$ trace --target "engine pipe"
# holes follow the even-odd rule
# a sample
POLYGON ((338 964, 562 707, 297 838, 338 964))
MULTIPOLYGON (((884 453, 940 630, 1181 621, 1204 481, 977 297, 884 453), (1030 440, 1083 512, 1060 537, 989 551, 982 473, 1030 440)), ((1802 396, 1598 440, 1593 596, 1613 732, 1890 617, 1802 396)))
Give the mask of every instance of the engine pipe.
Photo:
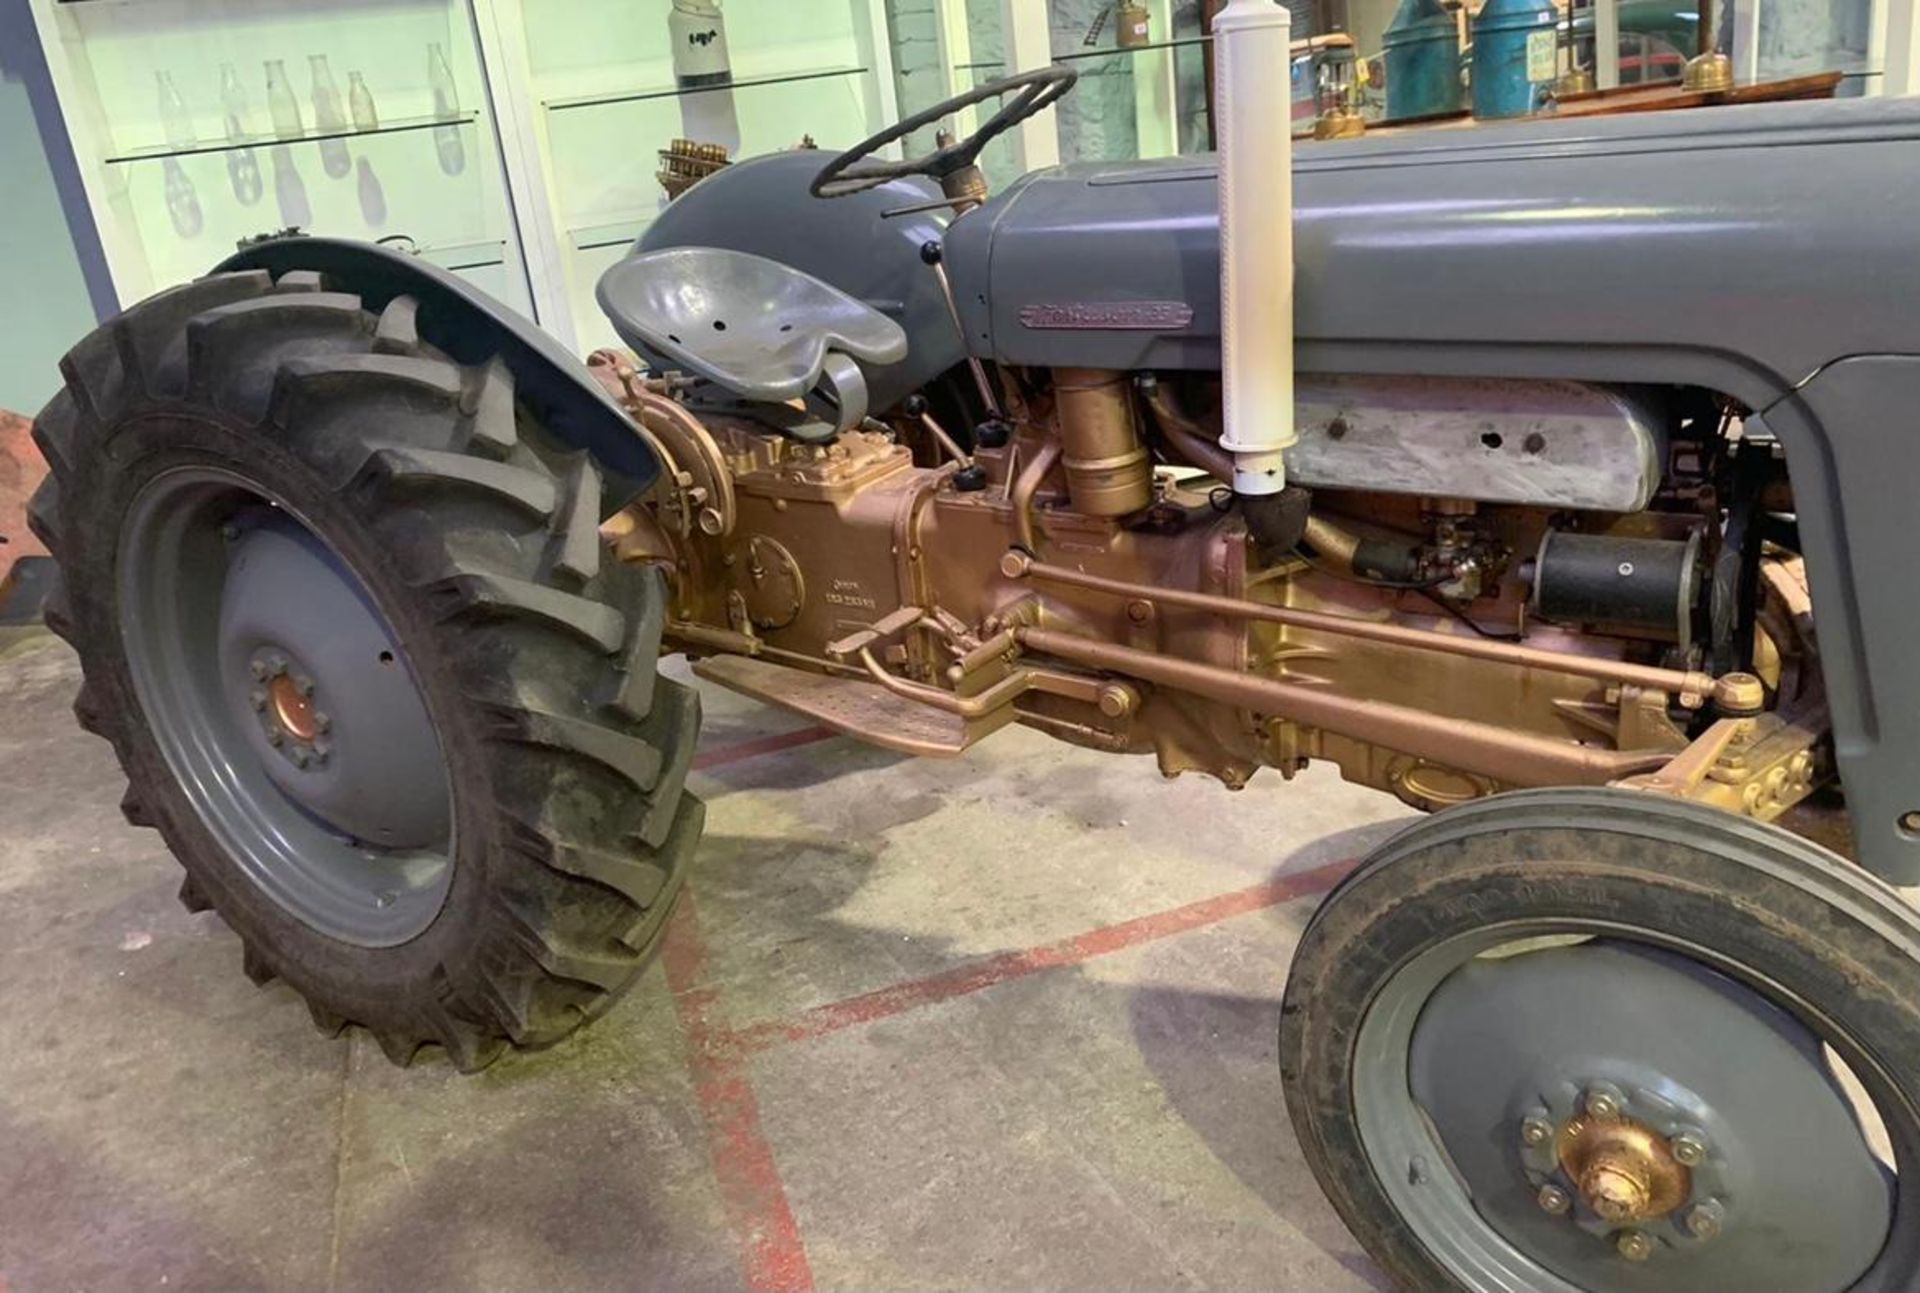
POLYGON ((1272 0, 1231 0, 1214 18, 1215 120, 1218 148, 1224 425, 1219 444, 1234 456, 1233 490, 1245 499, 1279 494, 1287 486, 1282 451, 1297 440, 1294 421, 1293 238, 1290 12, 1272 0))
POLYGON ((1024 626, 1014 629, 1020 644, 1033 652, 1097 670, 1110 671, 1304 725, 1356 738, 1514 785, 1603 784, 1632 774, 1662 768, 1675 757, 1670 750, 1605 750, 1383 702, 1337 694, 1319 686, 1269 678, 1060 631, 1024 626))
POLYGON ((1026 579, 1235 618, 1270 622, 1308 630, 1585 677, 1598 681, 1668 692, 1696 705, 1707 698, 1723 703, 1744 694, 1750 676, 1736 673, 1718 679, 1698 671, 1679 671, 1492 640, 1169 587, 1159 587, 1115 579, 1036 560, 1023 551, 1011 550, 1002 557, 1001 572, 1008 579, 1026 579))

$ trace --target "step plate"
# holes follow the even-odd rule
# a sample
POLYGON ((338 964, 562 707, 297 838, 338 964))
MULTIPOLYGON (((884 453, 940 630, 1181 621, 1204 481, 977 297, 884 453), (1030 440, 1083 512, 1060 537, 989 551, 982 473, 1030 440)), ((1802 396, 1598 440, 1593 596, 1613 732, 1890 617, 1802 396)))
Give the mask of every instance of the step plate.
POLYGON ((863 742, 917 756, 954 757, 1014 716, 1011 705, 996 718, 972 721, 896 695, 877 684, 801 670, 735 655, 708 657, 693 663, 694 675, 763 702, 789 709, 863 742))

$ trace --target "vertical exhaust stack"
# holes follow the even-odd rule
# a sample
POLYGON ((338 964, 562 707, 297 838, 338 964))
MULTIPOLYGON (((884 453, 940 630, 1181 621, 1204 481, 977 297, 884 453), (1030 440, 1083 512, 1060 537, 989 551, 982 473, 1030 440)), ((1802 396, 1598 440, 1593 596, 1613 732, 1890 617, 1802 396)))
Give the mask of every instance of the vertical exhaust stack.
MULTIPOLYGON (((1273 0, 1230 0, 1213 23, 1221 242, 1221 284, 1224 421, 1220 444, 1234 457, 1233 490, 1241 498, 1256 539, 1286 486, 1282 450, 1295 443, 1293 348, 1293 220, 1289 10, 1273 0)), ((1304 497, 1297 507, 1281 509, 1304 517, 1304 497)))

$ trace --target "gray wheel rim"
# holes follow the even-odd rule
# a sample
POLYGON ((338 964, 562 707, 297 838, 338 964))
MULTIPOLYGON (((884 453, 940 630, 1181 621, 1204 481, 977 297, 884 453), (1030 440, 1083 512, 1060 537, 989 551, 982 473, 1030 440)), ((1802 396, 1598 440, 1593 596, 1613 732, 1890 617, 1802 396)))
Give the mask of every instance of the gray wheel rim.
MULTIPOLYGON (((1450 977, 1483 954, 1523 940, 1589 937, 1597 950, 1610 944, 1668 953, 1711 971, 1764 1008, 1784 1012, 1836 1052, 1860 1078, 1885 1125, 1902 1175, 1920 1162, 1920 1125, 1864 1048, 1754 969, 1731 964, 1711 951, 1661 933, 1583 920, 1546 919, 1510 922, 1460 935, 1428 949, 1395 972, 1368 1006, 1355 1044, 1353 1104, 1362 1143, 1377 1180, 1422 1245, 1465 1286, 1477 1293, 1593 1293, 1597 1289, 1666 1293, 1701 1287, 1699 1268, 1653 1262, 1605 1267, 1606 1279, 1576 1283, 1541 1262, 1483 1216, 1447 1145, 1446 1138, 1413 1094, 1414 1038, 1425 1008, 1450 977)), ((1884 1248, 1861 1255, 1872 1267, 1848 1289, 1858 1293, 1902 1288, 1912 1244, 1901 1243, 1895 1264, 1884 1248)), ((1899 1233, 1897 1197, 1888 1235, 1899 1233)))
POLYGON ((174 778, 200 820, 247 879, 295 918, 329 936, 361 947, 404 944, 430 926, 444 904, 453 872, 452 792, 445 762, 411 666, 362 581, 304 517, 264 487, 222 468, 182 466, 156 476, 134 498, 120 536, 117 582, 123 645, 136 696, 174 778), (302 585, 278 597, 248 571, 275 562, 302 585), (364 811, 369 790, 378 804, 405 805, 375 819, 364 811))

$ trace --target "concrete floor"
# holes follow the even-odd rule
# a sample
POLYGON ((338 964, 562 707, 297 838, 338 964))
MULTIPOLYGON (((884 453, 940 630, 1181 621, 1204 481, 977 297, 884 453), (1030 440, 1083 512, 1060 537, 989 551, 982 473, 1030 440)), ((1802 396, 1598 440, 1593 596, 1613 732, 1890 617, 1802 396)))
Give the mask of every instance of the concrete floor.
POLYGON ((57 640, 21 635, 0 643, 0 1293, 59 1288, 909 1288, 1362 1290, 1386 1286, 1313 1186, 1285 1117, 1274 1056, 1277 1003, 1295 935, 1338 867, 1391 833, 1405 810, 1317 769, 1288 787, 1269 774, 1237 797, 1198 776, 1165 783, 1147 760, 1114 760, 1013 728, 962 761, 914 762, 812 731, 790 716, 711 690, 698 790, 712 807, 701 864, 664 956, 616 1011, 570 1043, 462 1078, 435 1052, 398 1071, 363 1034, 325 1040, 284 985, 255 990, 240 973, 238 942, 213 915, 188 916, 174 901, 179 872, 154 833, 125 826, 111 752, 69 719, 78 668, 57 640))

